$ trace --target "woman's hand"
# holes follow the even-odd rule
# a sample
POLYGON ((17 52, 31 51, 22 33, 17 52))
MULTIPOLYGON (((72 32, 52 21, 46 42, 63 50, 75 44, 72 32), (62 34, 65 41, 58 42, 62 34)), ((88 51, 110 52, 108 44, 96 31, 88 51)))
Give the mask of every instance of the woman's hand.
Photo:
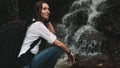
POLYGON ((50 21, 49 23, 48 21, 47 26, 50 31, 51 32, 55 34, 55 32, 56 34, 55 29, 52 23, 50 21))
POLYGON ((70 61, 73 65, 75 62, 75 58, 71 51, 69 51, 71 52, 67 54, 68 56, 68 61, 70 61))
POLYGON ((62 49, 63 51, 67 53, 68 59, 73 65, 75 62, 75 58, 71 51, 67 46, 66 48, 66 45, 62 43, 62 42, 57 39, 52 43, 62 49))

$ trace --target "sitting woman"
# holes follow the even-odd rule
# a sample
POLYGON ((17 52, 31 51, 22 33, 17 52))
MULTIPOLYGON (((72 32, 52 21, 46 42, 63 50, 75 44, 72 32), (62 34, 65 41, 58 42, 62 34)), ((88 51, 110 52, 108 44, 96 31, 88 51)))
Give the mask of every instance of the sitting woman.
POLYGON ((20 52, 18 56, 19 59, 21 56, 29 51, 31 51, 28 53, 32 53, 30 54, 34 56, 33 57, 31 61, 30 60, 29 64, 25 65, 24 68, 54 68, 55 63, 56 65, 57 60, 60 56, 61 52, 61 50, 67 54, 68 56, 68 60, 69 58, 71 62, 74 63, 75 61, 73 54, 72 54, 70 49, 67 47, 66 46, 66 45, 59 40, 57 38, 55 34, 54 35, 55 31, 51 23, 49 22, 46 23, 46 22, 49 18, 50 14, 49 7, 48 3, 44 1, 38 1, 35 6, 35 12, 36 16, 35 21, 33 24, 31 24, 26 33, 26 35, 24 39, 24 41, 21 48, 20 52), (40 45, 43 38, 45 40, 49 43, 52 44, 52 45, 41 52, 38 51, 40 51, 39 47, 42 45, 40 45), (31 47, 31 44, 35 42, 33 41, 36 41, 37 39, 38 43, 35 43, 35 46, 31 47), (39 38, 39 42, 38 40, 39 38))

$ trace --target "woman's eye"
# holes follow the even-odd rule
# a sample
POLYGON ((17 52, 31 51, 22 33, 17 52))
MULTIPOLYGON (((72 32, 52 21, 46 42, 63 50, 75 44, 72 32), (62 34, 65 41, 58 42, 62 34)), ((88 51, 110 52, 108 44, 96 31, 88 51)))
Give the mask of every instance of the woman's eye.
POLYGON ((43 8, 43 10, 49 10, 49 8, 43 8))

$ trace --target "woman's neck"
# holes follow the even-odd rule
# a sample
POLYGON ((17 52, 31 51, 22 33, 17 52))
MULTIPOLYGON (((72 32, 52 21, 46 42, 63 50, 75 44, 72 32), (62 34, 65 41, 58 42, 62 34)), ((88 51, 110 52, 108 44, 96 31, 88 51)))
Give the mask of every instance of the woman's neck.
POLYGON ((45 22, 45 19, 39 18, 35 20, 38 21, 45 22))

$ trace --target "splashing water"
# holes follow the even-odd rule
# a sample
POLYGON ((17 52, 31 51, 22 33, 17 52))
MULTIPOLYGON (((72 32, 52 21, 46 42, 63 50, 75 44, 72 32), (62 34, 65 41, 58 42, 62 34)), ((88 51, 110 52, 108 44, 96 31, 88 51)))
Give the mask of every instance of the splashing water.
MULTIPOLYGON (((88 37, 87 38, 85 37, 90 35, 92 34, 96 34, 97 36, 98 31, 94 28, 95 24, 95 18, 99 16, 97 15, 99 15, 103 12, 101 12, 96 9, 100 6, 99 5, 103 4, 106 0, 77 0, 75 1, 74 1, 70 9, 69 13, 67 13, 63 18, 62 20, 63 24, 67 27, 63 28, 66 30, 64 31, 66 35, 64 39, 65 43, 69 45, 69 46, 73 51, 75 54, 79 54, 80 56, 80 52, 83 52, 81 48, 82 46, 87 47, 88 47, 89 50, 84 50, 84 52, 91 50, 89 47, 90 45, 90 48, 92 44, 93 49, 95 48, 97 49, 98 49, 98 53, 100 51, 99 47, 100 49, 101 44, 100 43, 100 41, 92 39, 90 40, 88 40, 88 37), (82 22, 86 24, 83 25, 79 23, 82 23, 77 20, 80 19, 80 18, 84 19, 83 20, 82 22), (88 17, 84 18, 81 17, 83 17, 85 16, 83 15, 82 16, 83 12, 84 12, 85 12, 84 14, 86 14, 88 17), (83 45, 83 43, 86 43, 82 40, 86 40, 88 42, 87 43, 83 45), (99 44, 94 44, 95 43, 99 43, 99 44), (82 13, 81 14, 80 13, 81 11, 82 13), (74 24, 77 23, 77 25, 74 24), (79 15, 78 17, 79 13, 80 15, 80 16, 79 15), (97 48, 96 47, 96 45, 97 45, 97 48), (76 48, 77 46, 77 50, 76 48)), ((97 50, 95 50, 93 51, 97 51, 97 50)))
MULTIPOLYGON (((71 7, 68 13, 62 18, 62 22, 64 26, 64 29, 62 26, 63 31, 65 32, 64 39, 61 39, 65 42, 75 55, 83 56, 88 57, 96 56, 101 55, 101 48, 100 50, 101 46, 102 42, 101 43, 102 38, 101 40, 101 35, 99 33, 95 28, 95 18, 99 17, 100 14, 104 12, 101 12, 102 10, 99 11, 97 10, 99 6, 103 4, 106 0, 77 0, 73 2, 71 7), (98 37, 99 35, 99 39, 98 37)), ((67 55, 63 55, 65 56, 61 58, 65 60, 67 59, 67 55)), ((61 63, 62 62, 60 58, 61 63)), ((61 33, 63 33, 62 31, 61 33)))
POLYGON ((107 1, 105 0, 92 0, 92 5, 90 7, 91 13, 89 10, 90 14, 89 12, 88 17, 89 15, 88 20, 88 24, 93 24, 91 23, 95 20, 92 20, 100 14, 102 13, 100 12, 99 12, 96 10, 100 3, 101 4, 103 2, 107 1))
POLYGON ((77 0, 74 2, 73 3, 70 9, 70 12, 63 17, 62 22, 65 23, 67 23, 70 19, 71 22, 70 23, 75 21, 71 20, 71 18, 76 17, 76 14, 82 10, 85 12, 87 11, 87 17, 88 15, 87 24, 94 25, 95 24, 95 20, 94 19, 99 16, 102 12, 98 11, 97 9, 99 6, 100 5, 106 1, 107 0, 77 0))

